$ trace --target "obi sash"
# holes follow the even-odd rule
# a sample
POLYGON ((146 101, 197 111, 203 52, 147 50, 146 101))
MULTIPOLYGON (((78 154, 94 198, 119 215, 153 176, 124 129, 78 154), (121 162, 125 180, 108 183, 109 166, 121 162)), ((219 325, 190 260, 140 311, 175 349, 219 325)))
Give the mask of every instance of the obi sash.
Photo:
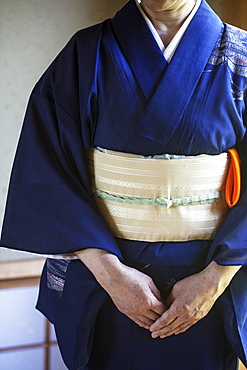
POLYGON ((151 158, 146 158, 142 156, 116 152, 112 151, 102 152, 96 149, 86 150, 86 162, 93 193, 98 207, 100 211, 115 237, 133 240, 156 242, 154 241, 172 241, 209 240, 213 238, 229 211, 225 198, 225 188, 230 161, 230 155, 226 153, 214 155, 187 156, 181 159, 172 159, 168 160, 151 158))

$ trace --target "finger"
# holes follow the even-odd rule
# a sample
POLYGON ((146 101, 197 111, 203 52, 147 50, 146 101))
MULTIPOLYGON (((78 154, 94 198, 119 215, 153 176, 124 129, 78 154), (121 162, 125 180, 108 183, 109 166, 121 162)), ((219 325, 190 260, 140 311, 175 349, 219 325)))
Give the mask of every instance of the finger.
POLYGON ((191 325, 186 325, 178 329, 178 330, 173 334, 178 335, 185 332, 186 331, 192 326, 195 324, 189 324, 191 325))
MULTIPOLYGON (((143 318, 143 320, 147 320, 150 325, 154 323, 155 321, 161 317, 161 314, 160 314, 156 312, 152 309, 147 308, 144 310, 133 312, 135 311, 133 311, 129 313, 133 316, 139 317, 138 316, 143 318)), ((163 310, 162 313, 164 312, 163 310)))
POLYGON ((182 321, 181 318, 177 318, 174 322, 169 325, 168 326, 163 328, 160 330, 152 332, 152 337, 154 338, 161 337, 159 338, 164 338, 170 336, 174 334, 176 335, 185 331, 197 322, 199 320, 182 321))
POLYGON ((167 304, 166 306, 165 301, 161 295, 160 291, 158 289, 155 284, 152 284, 150 288, 155 298, 154 303, 153 301, 154 308, 153 310, 160 315, 167 309, 167 304))
POLYGON ((153 295, 153 297, 151 305, 151 310, 160 316, 167 310, 167 307, 164 300, 161 296, 160 292, 159 291, 154 284, 151 288, 151 291, 153 295))
POLYGON ((164 335, 163 335, 158 336, 162 339, 163 339, 172 335, 177 335, 181 334, 185 332, 195 324, 196 323, 190 324, 189 324, 182 326, 178 328, 175 329, 177 330, 173 330, 169 332, 164 335))
POLYGON ((143 314, 153 322, 150 324, 153 324, 156 320, 160 318, 161 314, 156 313, 155 311, 150 310, 145 314, 143 314))
POLYGON ((161 317, 155 321, 155 323, 151 326, 150 331, 154 332, 157 331, 158 331, 174 322, 178 317, 177 313, 173 311, 172 307, 171 307, 163 313, 161 317))
POLYGON ((150 326, 158 319, 159 319, 161 315, 156 313, 156 312, 150 310, 145 313, 139 314, 138 313, 132 314, 132 317, 136 317, 140 320, 146 323, 150 326))
MULTIPOLYGON (((148 330, 150 329, 150 325, 151 325, 145 317, 140 317, 128 315, 129 318, 139 326, 148 330)), ((150 322, 152 323, 151 319, 150 322)))
POLYGON ((132 316, 137 318, 137 319, 150 327, 154 322, 154 320, 144 315, 134 315, 132 316))
POLYGON ((134 317, 136 319, 138 319, 138 326, 141 322, 145 327, 146 328, 150 329, 150 326, 161 316, 156 313, 152 311, 147 311, 147 313, 141 314, 135 313, 127 314, 129 318, 130 316, 133 321, 134 317))
POLYGON ((159 337, 164 338, 173 334, 178 331, 179 325, 178 325, 174 327, 167 326, 162 328, 158 330, 152 331, 152 325, 149 330, 151 331, 153 339, 159 337))
POLYGON ((167 306, 164 303, 160 301, 155 298, 155 301, 153 301, 151 309, 156 315, 155 321, 156 320, 167 310, 167 306))

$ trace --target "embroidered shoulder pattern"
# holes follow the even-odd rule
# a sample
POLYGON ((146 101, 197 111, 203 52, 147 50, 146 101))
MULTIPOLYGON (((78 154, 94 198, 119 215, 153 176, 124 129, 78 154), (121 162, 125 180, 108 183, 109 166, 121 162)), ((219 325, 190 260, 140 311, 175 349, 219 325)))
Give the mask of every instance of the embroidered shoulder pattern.
POLYGON ((247 31, 242 30, 236 27, 227 24, 223 24, 223 28, 220 37, 216 43, 208 62, 209 64, 214 65, 227 64, 229 68, 233 73, 243 77, 247 77, 247 31))

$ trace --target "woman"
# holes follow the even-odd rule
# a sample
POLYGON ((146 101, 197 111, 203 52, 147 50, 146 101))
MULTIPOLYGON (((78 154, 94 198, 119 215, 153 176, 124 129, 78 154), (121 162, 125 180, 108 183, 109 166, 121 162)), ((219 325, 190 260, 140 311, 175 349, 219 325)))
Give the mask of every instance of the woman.
MULTIPOLYGON (((247 72, 246 61, 246 32, 222 23, 204 1, 184 0, 144 0, 140 3, 130 0, 113 18, 76 34, 45 73, 34 89, 29 105, 13 170, 1 243, 6 247, 47 254, 56 254, 59 259, 48 259, 43 272, 38 307, 54 324, 63 358, 69 369, 167 369, 236 369, 238 356, 246 363, 247 342, 245 321, 246 317, 245 269, 247 250, 245 190, 246 126, 245 93, 247 72), (118 156, 125 158, 125 153, 131 156, 131 165, 123 170, 135 172, 142 166, 149 166, 152 174, 154 162, 158 173, 166 173, 164 154, 169 153, 170 162, 180 164, 179 179, 170 187, 188 186, 189 179, 193 170, 183 169, 189 158, 206 160, 210 170, 223 159, 214 176, 210 173, 210 182, 216 182, 215 176, 222 170, 223 176, 216 196, 177 207, 174 201, 174 195, 167 184, 157 184, 159 190, 163 186, 170 193, 147 196, 123 194, 109 193, 98 185, 103 177, 97 167, 118 164, 118 156), (224 153, 235 147, 241 157, 243 188, 240 200, 229 211, 222 193, 230 156, 224 153), (138 237, 134 234, 142 208, 151 213, 140 223, 141 232, 138 237), (207 233, 205 224, 200 219, 201 215, 208 215, 206 222, 217 221, 207 233), (152 205, 135 205, 141 198, 143 203, 156 200, 152 205), (156 226, 159 215, 166 227, 156 226), (161 199, 167 206, 156 205, 161 199), (150 224, 155 231, 148 232, 150 224)), ((111 184, 119 182, 128 188, 133 187, 133 175, 120 181, 113 170, 103 181, 111 184)))

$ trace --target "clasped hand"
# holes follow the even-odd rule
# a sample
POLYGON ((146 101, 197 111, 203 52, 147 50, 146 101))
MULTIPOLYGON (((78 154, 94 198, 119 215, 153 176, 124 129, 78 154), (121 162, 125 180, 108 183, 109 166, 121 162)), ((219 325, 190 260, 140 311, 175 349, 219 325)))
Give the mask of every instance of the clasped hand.
POLYGON ((207 277, 205 273, 202 272, 183 279, 175 284, 170 294, 167 298, 165 302, 168 308, 156 322, 151 325, 150 329, 153 338, 158 338, 156 337, 164 338, 175 334, 176 335, 184 332, 201 319, 205 317, 208 313, 221 293, 217 287, 217 284, 207 277))
POLYGON ((149 330, 153 338, 163 338, 184 332, 201 319, 206 316, 219 296, 221 295, 241 266, 222 266, 213 261, 202 271, 194 275, 185 278, 177 282, 173 287, 171 292, 168 297, 164 300, 152 279, 147 275, 133 268, 127 266, 120 262, 116 256, 106 251, 99 249, 90 248, 75 253, 91 271, 94 275, 96 279, 107 292, 118 309, 120 311, 140 326, 149 330))
POLYGON ((164 302, 159 291, 150 277, 137 270, 125 266, 124 272, 121 276, 121 283, 117 284, 111 284, 111 288, 107 287, 108 292, 117 308, 140 326, 150 330, 153 338, 164 338, 168 336, 180 334, 188 329, 198 321, 207 315, 217 299, 225 289, 227 284, 219 284, 219 280, 214 278, 215 276, 211 274, 206 270, 178 281, 174 286, 170 294, 164 302))
POLYGON ((102 285, 108 293, 118 310, 123 313, 140 326, 149 329, 152 324, 164 313, 167 308, 165 305, 160 293, 153 281, 149 276, 135 269, 123 265, 123 268, 120 275, 115 278, 112 278, 110 284, 104 282, 102 285))

